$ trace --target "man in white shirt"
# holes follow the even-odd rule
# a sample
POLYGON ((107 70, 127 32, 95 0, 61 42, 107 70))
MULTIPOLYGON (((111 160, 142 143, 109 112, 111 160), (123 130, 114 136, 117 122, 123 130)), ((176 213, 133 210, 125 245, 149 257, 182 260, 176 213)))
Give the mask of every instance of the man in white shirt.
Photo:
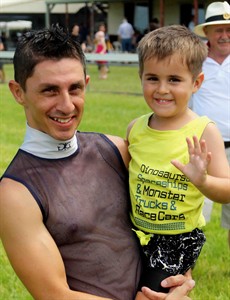
POLYGON ((128 19, 124 19, 122 23, 120 25, 118 29, 118 34, 120 42, 121 40, 122 51, 125 52, 131 52, 132 48, 132 38, 134 34, 134 30, 132 25, 126 20, 128 19))
MULTIPOLYGON (((201 87, 197 93, 193 94, 191 104, 193 111, 200 115, 206 115, 215 122, 221 133, 225 144, 226 154, 230 162, 230 5, 225 1, 223 2, 212 2, 207 8, 205 19, 206 19, 205 23, 198 25, 194 28, 194 32, 201 37, 206 37, 208 41, 207 45, 209 48, 209 54, 203 65, 203 70, 205 78, 201 87)), ((229 230, 228 234, 229 248, 230 246, 230 204, 222 205, 222 218, 221 223, 223 227, 229 230)), ((203 211, 206 221, 210 221, 213 202, 206 198, 203 211)))

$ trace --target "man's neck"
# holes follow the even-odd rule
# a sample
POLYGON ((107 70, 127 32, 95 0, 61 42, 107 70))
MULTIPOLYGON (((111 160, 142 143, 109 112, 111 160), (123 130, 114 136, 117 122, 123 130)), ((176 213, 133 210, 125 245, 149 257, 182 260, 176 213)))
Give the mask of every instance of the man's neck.
POLYGON ((64 141, 59 141, 44 133, 31 127, 27 123, 26 129, 26 133, 24 141, 20 148, 21 149, 36 156, 43 158, 50 159, 58 159, 67 157, 71 155, 77 151, 78 147, 77 138, 75 134, 70 140, 64 141))
POLYGON ((216 52, 211 49, 209 49, 208 57, 212 58, 214 60, 219 64, 222 64, 224 60, 228 57, 229 53, 227 54, 222 54, 218 52, 216 52))

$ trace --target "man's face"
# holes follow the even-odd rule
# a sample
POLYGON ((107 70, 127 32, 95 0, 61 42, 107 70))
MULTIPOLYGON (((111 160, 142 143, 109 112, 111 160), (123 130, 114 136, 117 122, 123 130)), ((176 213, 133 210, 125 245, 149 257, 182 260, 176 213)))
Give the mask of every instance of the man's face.
POLYGON ((204 30, 206 36, 209 41, 211 50, 219 54, 220 55, 227 57, 230 53, 230 24, 226 24, 222 25, 210 25, 205 27, 204 30))
POLYGON ((66 140, 72 138, 73 135, 81 120, 84 108, 85 91, 89 78, 90 77, 85 78, 83 68, 81 63, 75 59, 65 58, 58 61, 48 60, 42 62, 37 65, 32 76, 27 79, 26 84, 26 91, 21 91, 21 98, 20 102, 24 107, 29 126, 50 135, 54 138, 60 140, 66 140))

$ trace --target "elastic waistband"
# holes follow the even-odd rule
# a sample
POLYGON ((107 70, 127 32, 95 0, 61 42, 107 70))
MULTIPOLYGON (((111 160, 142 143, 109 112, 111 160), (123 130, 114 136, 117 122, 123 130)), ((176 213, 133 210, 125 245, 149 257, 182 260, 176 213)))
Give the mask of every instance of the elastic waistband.
POLYGON ((229 148, 230 146, 230 141, 224 141, 225 148, 229 148))

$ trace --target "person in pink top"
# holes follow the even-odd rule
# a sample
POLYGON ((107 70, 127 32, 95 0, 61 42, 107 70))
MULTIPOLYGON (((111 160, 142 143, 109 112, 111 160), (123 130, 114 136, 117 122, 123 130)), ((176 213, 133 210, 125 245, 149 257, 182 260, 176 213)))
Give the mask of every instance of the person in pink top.
MULTIPOLYGON (((105 40, 105 33, 102 31, 98 31, 95 35, 95 53, 102 54, 106 54, 107 50, 107 48, 105 40)), ((99 78, 102 79, 106 79, 107 77, 108 70, 107 65, 107 61, 97 61, 98 68, 99 72, 99 78)))

